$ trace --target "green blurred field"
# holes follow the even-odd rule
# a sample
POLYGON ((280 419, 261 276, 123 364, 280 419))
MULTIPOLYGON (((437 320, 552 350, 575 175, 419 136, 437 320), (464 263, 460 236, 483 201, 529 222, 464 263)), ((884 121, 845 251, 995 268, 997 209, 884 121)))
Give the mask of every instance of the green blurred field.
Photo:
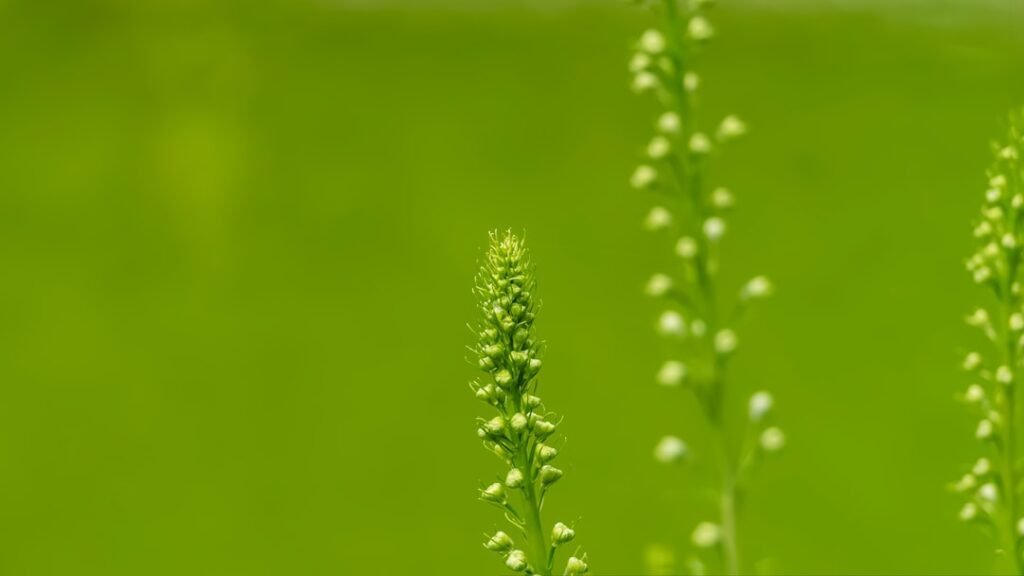
MULTIPOLYGON (((650 452, 662 433, 678 433, 700 450, 702 425, 688 397, 656 387, 652 376, 665 351, 651 329, 658 310, 641 295, 644 282, 671 255, 639 226, 651 200, 628 190, 627 178, 649 134, 652 108, 627 91, 629 43, 648 21, 642 11, 615 3, 556 11, 411 9, 357 10, 311 2, 110 2, 0 2, 0 574, 40 574, 496 574, 500 568, 479 543, 500 521, 473 493, 499 469, 473 435, 479 408, 465 384, 475 372, 464 360, 475 264, 490 228, 524 230, 540 265, 541 334, 550 343, 542 386, 550 407, 566 415, 565 480, 549 500, 548 517, 573 520, 598 574, 639 574, 647 544, 660 541, 682 551, 691 527, 710 513, 686 473, 656 467, 650 452)), ((769 273, 780 287, 779 296, 743 326, 735 381, 743 395, 763 386, 774 390, 791 446, 755 484, 742 530, 747 558, 772 556, 771 569, 788 574, 965 574, 989 569, 989 539, 954 520, 959 501, 944 490, 976 456, 973 425, 952 396, 967 383, 956 367, 973 336, 959 321, 980 297, 962 270, 992 138, 1006 109, 1024 101, 1024 15, 1019 7, 943 3, 941 12, 765 9, 725 1, 715 20, 721 36, 707 58, 705 105, 714 118, 737 111, 754 130, 719 166, 741 202, 726 244, 724 279, 736 285, 755 273, 769 273)))

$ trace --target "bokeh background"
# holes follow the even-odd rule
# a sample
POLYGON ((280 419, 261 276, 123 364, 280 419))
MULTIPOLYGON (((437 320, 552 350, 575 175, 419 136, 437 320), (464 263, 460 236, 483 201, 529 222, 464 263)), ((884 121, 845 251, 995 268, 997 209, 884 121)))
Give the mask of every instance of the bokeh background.
MULTIPOLYGON (((641 574, 648 545, 659 542, 682 556, 691 528, 710 514, 687 470, 656 467, 650 451, 661 434, 681 434, 700 454, 702 423, 684 393, 657 388, 652 375, 667 352, 651 330, 659 309, 641 295, 646 278, 668 260, 670 247, 639 226, 652 199, 629 189, 626 181, 651 131, 654 107, 629 93, 626 58, 650 15, 622 1, 510 0, 74 1, 0 0, 0 573, 14 575, 497 574, 502 568, 479 544, 501 519, 475 499, 475 489, 499 471, 473 434, 480 407, 468 390, 472 276, 489 229, 524 230, 541 270, 541 334, 550 344, 541 388, 550 406, 566 415, 565 479, 549 499, 549 518, 573 520, 597 574, 641 574)), ((993 138, 1007 109, 1024 101, 1024 9, 1018 0, 874 1, 723 0, 713 19, 719 35, 706 60, 704 101, 708 122, 735 111, 753 131, 722 160, 720 173, 741 199, 725 245, 724 281, 736 285, 757 272, 771 275, 781 289, 742 329, 733 400, 762 387, 774 390, 790 445, 754 485, 741 529, 747 558, 789 574, 963 574, 989 570, 992 549, 985 534, 956 522, 959 501, 945 489, 978 454, 971 421, 952 397, 968 383, 957 368, 961 353, 977 342, 959 320, 981 297, 962 270, 993 138)))

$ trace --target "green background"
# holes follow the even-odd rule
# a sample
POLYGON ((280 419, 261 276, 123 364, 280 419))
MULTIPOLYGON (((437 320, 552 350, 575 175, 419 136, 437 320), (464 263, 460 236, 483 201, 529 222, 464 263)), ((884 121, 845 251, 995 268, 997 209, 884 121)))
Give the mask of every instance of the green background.
MULTIPOLYGON (((675 432, 701 451, 703 424, 684 391, 659 389, 652 376, 667 351, 651 329, 659 309, 641 294, 646 278, 669 260, 670 246, 639 226, 652 198, 628 189, 628 177, 650 133, 655 107, 629 93, 626 65, 632 39, 653 20, 627 3, 404 3, 117 1, 5 1, 0 12, 0 574, 497 574, 503 569, 479 543, 501 520, 474 497, 500 469, 474 436, 474 418, 485 413, 468 389, 472 277, 489 229, 525 231, 539 269, 543 308, 537 327, 549 344, 541 390, 551 408, 565 415, 564 480, 549 499, 548 518, 574 521, 597 574, 639 574, 649 543, 669 544, 682 554, 692 527, 710 513, 688 470, 657 467, 650 453, 660 435, 675 432)), ((980 454, 970 419, 952 397, 968 383, 957 362, 978 341, 960 320, 983 296, 962 271, 993 138, 1007 109, 1024 101, 1024 10, 1019 2, 781 3, 724 2, 712 19, 720 34, 707 54, 703 97, 707 122, 736 111, 753 130, 717 167, 741 201, 725 242, 723 281, 734 286, 758 272, 771 275, 780 292, 742 327, 733 383, 741 393, 772 389, 790 446, 755 482, 741 528, 747 560, 769 557, 781 573, 975 573, 991 566, 991 540, 955 519, 960 500, 945 489, 980 454)))

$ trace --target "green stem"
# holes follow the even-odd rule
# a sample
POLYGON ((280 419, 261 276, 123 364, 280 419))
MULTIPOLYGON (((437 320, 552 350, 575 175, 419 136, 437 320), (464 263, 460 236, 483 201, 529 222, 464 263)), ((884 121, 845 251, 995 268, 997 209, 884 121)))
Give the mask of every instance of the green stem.
MULTIPOLYGON (((516 458, 516 464, 524 474, 525 480, 522 487, 524 531, 527 541, 527 557, 533 573, 538 576, 551 576, 550 560, 548 546, 541 518, 540 499, 537 489, 538 483, 538 470, 534 470, 536 462, 532 455, 536 445, 530 441, 528 435, 521 435, 519 439, 519 443, 516 458)), ((512 413, 518 413, 522 411, 522 394, 517 394, 511 400, 512 413)))
POLYGON ((533 482, 526 482, 523 491, 525 513, 526 529, 529 548, 528 556, 533 572, 539 576, 550 576, 549 557, 545 534, 542 526, 539 503, 533 482))
MULTIPOLYGON (((1005 509, 1004 534, 1006 553, 1012 555, 1011 569, 1013 573, 1024 574, 1024 559, 1021 554, 1017 532, 1018 506, 1017 489, 1018 485, 1017 470, 1015 407, 1016 399, 1014 392, 1014 383, 1002 387, 1004 424, 1002 431, 1001 471, 1003 482, 1003 496, 1006 501, 1005 509)), ((1017 364, 1016 343, 1011 332, 1009 320, 1014 308, 1012 292, 1008 289, 1004 301, 1002 319, 1004 340, 1003 345, 1003 358, 1005 365, 1016 372, 1017 364)), ((1010 279, 1016 275, 1011 274, 1010 279)))
MULTIPOLYGON (((694 263, 697 282, 709 335, 713 338, 719 329, 716 298, 710 266, 710 244, 701 229, 707 216, 702 190, 702 164, 688 149, 688 143, 694 132, 695 111, 689 94, 683 85, 686 68, 681 21, 676 0, 664 0, 668 38, 677 75, 670 84, 675 110, 683 122, 679 142, 683 150, 669 160, 680 191, 688 196, 692 217, 691 234, 699 246, 694 263)), ((715 438, 720 481, 720 523, 722 534, 723 572, 729 575, 740 574, 740 560, 737 533, 737 492, 735 468, 729 446, 724 413, 724 386, 723 367, 717 357, 712 362, 711 389, 705 397, 705 413, 715 438)))
POLYGON ((726 575, 733 576, 739 574, 739 558, 737 532, 737 499, 736 480, 729 451, 726 432, 723 423, 719 422, 715 427, 719 460, 719 467, 722 478, 722 487, 720 497, 721 531, 721 540, 723 560, 723 571, 726 575))

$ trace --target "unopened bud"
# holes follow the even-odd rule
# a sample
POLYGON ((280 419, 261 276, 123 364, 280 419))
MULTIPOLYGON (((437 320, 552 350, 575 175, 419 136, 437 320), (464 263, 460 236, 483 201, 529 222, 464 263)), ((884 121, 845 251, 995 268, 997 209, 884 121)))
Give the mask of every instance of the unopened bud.
POLYGON ((552 531, 551 540, 554 545, 560 545, 565 544, 573 540, 575 536, 575 531, 561 522, 557 522, 554 526, 552 531))
POLYGON ((507 557, 505 563, 507 567, 515 572, 520 572, 524 571, 528 568, 528 564, 526 554, 521 550, 512 550, 507 557))
POLYGON ((489 539, 484 545, 486 549, 496 552, 505 552, 511 549, 514 544, 511 538, 504 531, 499 531, 489 538, 489 539))
POLYGON ((559 469, 549 465, 543 465, 538 476, 543 484, 548 485, 555 483, 563 476, 563 472, 559 469))
POLYGON ((493 483, 481 492, 481 497, 483 500, 500 503, 505 501, 505 491, 504 486, 500 483, 493 483))
POLYGON ((506 476, 505 485, 510 488, 518 488, 524 483, 524 476, 520 469, 516 468, 512 468, 506 476))

